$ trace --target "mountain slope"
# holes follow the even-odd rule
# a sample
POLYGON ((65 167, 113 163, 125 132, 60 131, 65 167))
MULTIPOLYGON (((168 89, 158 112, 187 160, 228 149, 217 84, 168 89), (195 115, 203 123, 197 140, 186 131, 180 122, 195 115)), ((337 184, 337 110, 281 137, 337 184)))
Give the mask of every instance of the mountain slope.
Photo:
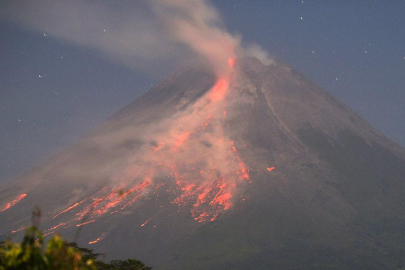
POLYGON ((255 58, 247 58, 236 62, 228 87, 220 87, 223 83, 201 67, 190 67, 174 74, 108 120, 81 142, 52 160, 1 189, 0 217, 2 237, 28 224, 32 205, 39 205, 43 212, 43 227, 47 233, 59 232, 112 257, 135 257, 159 269, 395 269, 403 267, 405 196, 405 151, 373 128, 353 111, 297 72, 282 63, 264 66, 255 58))

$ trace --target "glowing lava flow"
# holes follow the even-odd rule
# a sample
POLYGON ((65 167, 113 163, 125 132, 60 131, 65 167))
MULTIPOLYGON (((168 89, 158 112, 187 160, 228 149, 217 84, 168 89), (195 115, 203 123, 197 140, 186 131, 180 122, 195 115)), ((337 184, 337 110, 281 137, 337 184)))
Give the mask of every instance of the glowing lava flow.
MULTIPOLYGON (((185 169, 182 165, 170 164, 165 165, 171 169, 171 175, 175 180, 177 186, 176 197, 172 202, 182 208, 189 205, 191 207, 190 211, 194 219, 199 222, 214 221, 221 212, 230 209, 233 204, 233 198, 236 193, 238 186, 244 183, 249 183, 250 179, 249 173, 249 169, 244 163, 240 157, 233 141, 229 141, 229 149, 225 152, 233 154, 227 158, 229 158, 228 162, 233 162, 233 167, 239 167, 239 169, 233 172, 224 175, 215 167, 210 170, 204 170, 194 167, 190 169, 185 169)), ((218 147, 223 144, 223 140, 218 140, 218 147)))
MULTIPOLYGON (((57 229, 70 227, 76 223, 76 226, 79 227, 96 221, 96 219, 107 213, 112 209, 116 210, 109 213, 113 214, 127 207, 135 202, 146 188, 150 186, 151 183, 149 178, 145 177, 144 181, 134 185, 130 188, 126 190, 124 187, 109 189, 105 187, 98 191, 95 195, 88 197, 77 203, 76 203, 55 215, 52 219, 60 219, 60 216, 81 207, 74 215, 75 217, 60 223, 50 228, 45 230, 47 236, 52 233, 57 229), (87 217, 94 219, 86 222, 80 222, 87 217), (86 200, 90 203, 85 204, 86 200)), ((162 183, 157 186, 161 188, 162 183)))
POLYGON ((269 167, 266 169, 270 172, 274 170, 276 168, 274 167, 269 167))
POLYGON ((143 227, 151 220, 146 220, 143 224, 139 225, 142 227, 143 227))
POLYGON ((233 141, 230 142, 233 152, 234 152, 239 163, 240 168, 240 172, 238 172, 244 179, 249 180, 250 177, 249 176, 248 170, 249 170, 242 160, 241 159, 238 154, 238 152, 235 146, 233 141))
MULTIPOLYGON (((80 201, 72 204, 53 216, 54 222, 61 222, 46 230, 47 234, 52 233, 57 229, 75 226, 79 227, 94 222, 103 215, 116 213, 135 204, 143 197, 166 193, 167 201, 177 206, 179 210, 186 209, 196 221, 202 223, 216 220, 221 212, 231 209, 242 186, 250 183, 249 169, 240 156, 234 142, 225 135, 224 127, 227 114, 226 99, 230 85, 230 71, 218 77, 215 84, 205 96, 191 106, 188 111, 181 112, 168 121, 167 130, 147 138, 152 142, 145 150, 142 157, 134 155, 112 179, 121 184, 114 188, 105 187, 80 201), (66 216, 71 217, 67 220, 60 220, 66 216), (92 220, 84 222, 87 218, 92 220)), ((151 221, 150 217, 139 226, 144 227, 151 221)), ((234 58, 228 60, 229 67, 234 67, 234 58)), ((99 238, 88 243, 93 244, 100 240, 99 238)))
POLYGON ((91 220, 89 221, 85 222, 75 225, 78 227, 82 227, 80 226, 86 225, 90 223, 97 221, 95 220, 91 220))
POLYGON ((88 243, 89 245, 94 244, 103 239, 101 238, 97 238, 96 240, 92 241, 91 241, 88 243))
POLYGON ((60 215, 64 213, 69 211, 78 206, 86 200, 86 199, 78 203, 76 203, 73 205, 62 211, 53 217, 53 219, 54 219, 60 215))
POLYGON ((15 233, 23 230, 27 228, 25 227, 25 226, 18 229, 12 231, 13 235, 15 233))
MULTIPOLYGON (((225 97, 227 93, 229 86, 229 73, 224 76, 218 77, 216 82, 210 93, 210 99, 215 102, 216 101, 223 100, 225 97)), ((235 62, 234 58, 229 58, 228 61, 229 67, 231 68, 233 67, 235 62)))
MULTIPOLYGON (((177 188, 176 197, 172 202, 182 208, 191 205, 190 211, 194 219, 199 222, 215 221, 220 212, 230 209, 233 205, 234 197, 238 188, 241 184, 250 182, 249 169, 240 157, 233 141, 228 140, 224 137, 217 137, 210 141, 211 148, 214 152, 212 158, 215 159, 214 155, 222 156, 226 156, 226 160, 218 160, 220 169, 215 166, 208 170, 200 167, 198 162, 188 161, 183 160, 179 164, 168 162, 161 162, 171 169, 170 175, 174 178, 177 188), (227 171, 221 163, 227 163, 232 168, 237 170, 223 173, 223 170, 227 171)), ((204 137, 204 131, 222 130, 222 122, 226 115, 226 110, 221 109, 222 103, 216 103, 220 105, 217 109, 217 114, 210 114, 197 130, 185 133, 189 139, 186 146, 182 139, 183 151, 186 151, 198 142, 197 138, 204 137)), ((224 79, 218 79, 211 91, 209 95, 211 101, 219 101, 225 98, 229 85, 228 81, 224 79)), ((177 145, 178 138, 175 143, 177 145)))
POLYGON ((228 82, 226 79, 220 78, 219 78, 214 86, 211 91, 210 97, 212 101, 216 101, 224 99, 225 96, 227 92, 228 86, 228 82))
POLYGON ((6 205, 0 212, 2 212, 10 208, 15 205, 19 202, 24 198, 26 197, 26 194, 22 194, 17 197, 17 198, 10 202, 6 204, 6 205))
POLYGON ((61 223, 53 227, 46 230, 44 231, 47 232, 48 232, 56 230, 58 228, 67 224, 67 222, 63 222, 65 223, 61 223))

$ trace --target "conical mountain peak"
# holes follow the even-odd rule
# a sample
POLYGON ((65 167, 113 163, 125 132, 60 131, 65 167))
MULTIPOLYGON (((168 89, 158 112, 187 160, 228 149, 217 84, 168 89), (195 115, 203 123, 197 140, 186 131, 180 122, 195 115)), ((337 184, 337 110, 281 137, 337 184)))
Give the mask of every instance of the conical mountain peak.
POLYGON ((387 139, 348 107, 295 70, 280 62, 266 66, 254 58, 236 59, 229 77, 218 78, 206 68, 194 66, 176 72, 112 117, 77 144, 23 177, 2 188, 0 206, 1 236, 12 235, 28 225, 32 205, 40 205, 44 214, 42 226, 46 234, 60 233, 72 238, 78 226, 83 229, 79 244, 91 244, 96 250, 118 258, 135 256, 146 263, 164 269, 248 269, 276 269, 325 268, 331 265, 341 269, 395 269, 401 262, 397 255, 405 247, 399 238, 404 220, 405 176, 405 151, 387 139), (310 254, 323 254, 316 257, 310 254))

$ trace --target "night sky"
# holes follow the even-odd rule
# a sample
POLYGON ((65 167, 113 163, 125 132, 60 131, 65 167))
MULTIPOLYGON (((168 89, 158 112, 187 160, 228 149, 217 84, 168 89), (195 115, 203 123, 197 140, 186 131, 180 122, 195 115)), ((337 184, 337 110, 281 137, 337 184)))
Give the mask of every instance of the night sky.
MULTIPOLYGON (((262 1, 242 0, 222 1, 212 1, 221 14, 225 27, 233 34, 239 34, 245 43, 257 43, 273 57, 281 60, 299 71, 351 107, 374 126, 400 145, 405 146, 405 1, 262 1)), ((6 11, 2 2, 0 11, 0 183, 10 180, 68 147, 82 138, 95 127, 168 75, 175 64, 171 65, 167 58, 161 66, 152 61, 141 69, 111 56, 111 51, 101 51, 96 48, 58 37, 40 29, 27 26, 30 22, 21 23, 16 19, 4 15, 6 11)), ((109 35, 104 26, 100 25, 100 35, 109 35)), ((59 20, 55 19, 48 24, 54 24, 59 20)), ((24 4, 20 8, 23 15, 24 4)), ((98 29, 97 24, 91 29, 98 29)), ((135 10, 133 16, 138 16, 135 10)), ((114 45, 109 45, 112 51, 114 45)))

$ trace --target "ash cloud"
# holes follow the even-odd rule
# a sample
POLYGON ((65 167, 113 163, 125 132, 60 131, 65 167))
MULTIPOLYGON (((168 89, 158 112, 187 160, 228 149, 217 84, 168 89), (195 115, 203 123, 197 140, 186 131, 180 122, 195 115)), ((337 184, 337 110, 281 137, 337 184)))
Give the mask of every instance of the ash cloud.
POLYGON ((177 46, 168 40, 164 30, 145 1, 118 2, 83 1, 64 1, 42 0, 34 1, 24 0, 22 1, 4 1, 0 10, 0 16, 3 20, 18 24, 23 27, 46 34, 48 38, 55 38, 62 39, 75 44, 95 49, 108 57, 125 65, 150 74, 158 67, 167 66, 172 66, 176 59, 185 59, 189 57, 189 53, 186 48, 177 46))
MULTIPOLYGON (((202 0, 122 1, 61 1, 43 0, 31 1, 27 0, 17 1, 6 1, 2 2, 0 10, 0 20, 11 22, 26 28, 46 34, 48 38, 56 38, 65 40, 78 45, 95 49, 113 60, 151 75, 160 75, 186 62, 199 60, 209 64, 218 76, 222 76, 228 72, 227 59, 244 50, 240 49, 241 38, 231 34, 225 30, 220 16, 215 8, 209 2, 202 0)), ((257 56, 265 53, 251 54, 258 48, 246 50, 248 54, 257 56)))
POLYGON ((184 43, 196 53, 209 63, 219 77, 226 75, 229 71, 228 58, 235 58, 235 54, 240 45, 240 38, 232 35, 219 26, 222 24, 219 14, 214 8, 206 2, 201 0, 166 0, 164 1, 157 1, 153 2, 153 8, 160 19, 171 34, 174 41, 184 43))

